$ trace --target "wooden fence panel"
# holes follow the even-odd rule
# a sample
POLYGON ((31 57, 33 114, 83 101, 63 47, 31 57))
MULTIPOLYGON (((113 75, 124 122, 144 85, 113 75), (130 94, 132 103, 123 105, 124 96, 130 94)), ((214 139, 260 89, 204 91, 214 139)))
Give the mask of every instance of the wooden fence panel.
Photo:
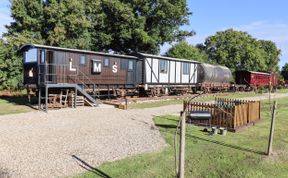
MULTIPOLYGON (((237 100, 231 99, 215 98, 215 104, 196 102, 186 102, 186 100, 183 104, 183 109, 185 109, 186 108, 188 112, 195 111, 206 111, 210 112, 212 117, 211 120, 211 124, 214 126, 221 127, 225 127, 229 129, 230 130, 235 130, 248 124, 252 122, 254 122, 260 119, 260 101, 237 100)), ((205 121, 203 121, 199 120, 195 122, 202 125, 205 121)))

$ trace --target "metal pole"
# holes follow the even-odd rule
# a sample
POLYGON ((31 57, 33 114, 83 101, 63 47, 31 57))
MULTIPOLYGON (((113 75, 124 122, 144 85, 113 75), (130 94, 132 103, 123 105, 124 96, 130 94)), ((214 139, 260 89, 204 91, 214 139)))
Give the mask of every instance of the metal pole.
POLYGON ((273 137, 274 135, 274 125, 276 116, 277 102, 278 101, 274 101, 274 103, 272 113, 272 117, 270 131, 268 146, 267 155, 269 156, 272 152, 273 137))
POLYGON ((48 112, 48 87, 49 86, 45 85, 45 112, 48 112))
POLYGON ((185 141, 186 125, 186 112, 183 112, 183 114, 181 118, 180 136, 180 151, 179 155, 180 153, 179 162, 179 173, 178 177, 180 178, 184 178, 185 159, 185 141))
POLYGON ((126 95, 125 96, 125 108, 127 111, 128 107, 128 103, 126 95))
POLYGON ((42 109, 41 108, 41 88, 39 85, 38 90, 38 110, 42 109))
POLYGON ((76 104, 77 100, 76 101, 77 95, 77 88, 75 87, 74 101, 74 108, 76 108, 76 104))

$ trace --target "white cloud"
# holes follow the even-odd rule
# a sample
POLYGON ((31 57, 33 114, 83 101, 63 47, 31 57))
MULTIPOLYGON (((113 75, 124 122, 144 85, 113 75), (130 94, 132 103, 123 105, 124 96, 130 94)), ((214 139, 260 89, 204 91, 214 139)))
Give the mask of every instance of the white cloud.
POLYGON ((273 23, 266 21, 256 21, 258 22, 253 22, 247 25, 240 26, 234 28, 238 30, 246 31, 253 36, 254 36, 260 39, 270 40, 273 41, 278 44, 283 43, 287 43, 288 41, 288 24, 280 23, 273 23))
POLYGON ((255 37, 259 39, 270 40, 276 43, 277 47, 281 49, 282 53, 281 57, 280 66, 284 66, 284 63, 288 62, 288 23, 271 22, 267 21, 257 21, 246 25, 242 25, 237 27, 234 27, 234 29, 248 32, 250 34, 254 37, 255 37))

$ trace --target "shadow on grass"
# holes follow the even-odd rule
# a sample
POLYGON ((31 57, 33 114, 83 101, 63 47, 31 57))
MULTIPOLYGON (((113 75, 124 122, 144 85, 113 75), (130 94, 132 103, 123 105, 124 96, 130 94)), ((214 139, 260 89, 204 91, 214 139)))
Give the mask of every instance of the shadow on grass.
POLYGON ((103 178, 111 178, 111 177, 102 171, 94 167, 93 167, 83 160, 75 155, 71 155, 73 159, 75 159, 79 166, 80 166, 86 170, 95 174, 96 175, 97 175, 103 178))
POLYGON ((266 153, 262 151, 258 151, 253 149, 248 148, 244 148, 237 145, 233 145, 222 142, 209 139, 203 138, 197 136, 193 136, 188 134, 189 135, 185 135, 191 138, 198 139, 198 140, 210 142, 216 144, 227 147, 235 149, 242 151, 253 153, 261 155, 266 155, 266 153))
POLYGON ((176 128, 176 125, 170 124, 155 124, 155 126, 167 129, 176 128))
POLYGON ((28 101, 27 97, 19 96, 0 96, 0 99, 4 100, 12 104, 21 105, 25 105, 29 102, 28 101))
MULTIPOLYGON (((197 139, 199 140, 208 142, 216 144, 227 147, 235 149, 242 151, 253 153, 261 155, 266 155, 266 152, 254 150, 255 149, 245 148, 241 147, 237 145, 233 145, 218 141, 210 139, 203 138, 201 137, 188 134, 186 134, 186 137, 197 139)), ((166 129, 175 129, 176 127, 176 125, 168 124, 156 124, 156 126, 166 129)), ((165 130, 165 132, 170 133, 168 130, 165 130)))
POLYGON ((23 96, 0 96, 0 99, 3 100, 7 101, 7 102, 12 104, 21 106, 25 106, 29 107, 33 109, 37 109, 31 105, 37 103, 37 99, 36 97, 32 97, 31 100, 31 101, 29 104, 28 98, 23 96))

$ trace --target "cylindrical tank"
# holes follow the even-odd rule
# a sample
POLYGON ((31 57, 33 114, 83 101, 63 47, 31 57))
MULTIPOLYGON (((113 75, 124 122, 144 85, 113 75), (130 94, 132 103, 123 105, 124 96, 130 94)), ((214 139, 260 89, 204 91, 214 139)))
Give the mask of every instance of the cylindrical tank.
POLYGON ((198 82, 201 83, 216 83, 214 84, 228 83, 232 81, 233 79, 230 69, 224 66, 207 64, 206 64, 203 63, 198 65, 198 82))

